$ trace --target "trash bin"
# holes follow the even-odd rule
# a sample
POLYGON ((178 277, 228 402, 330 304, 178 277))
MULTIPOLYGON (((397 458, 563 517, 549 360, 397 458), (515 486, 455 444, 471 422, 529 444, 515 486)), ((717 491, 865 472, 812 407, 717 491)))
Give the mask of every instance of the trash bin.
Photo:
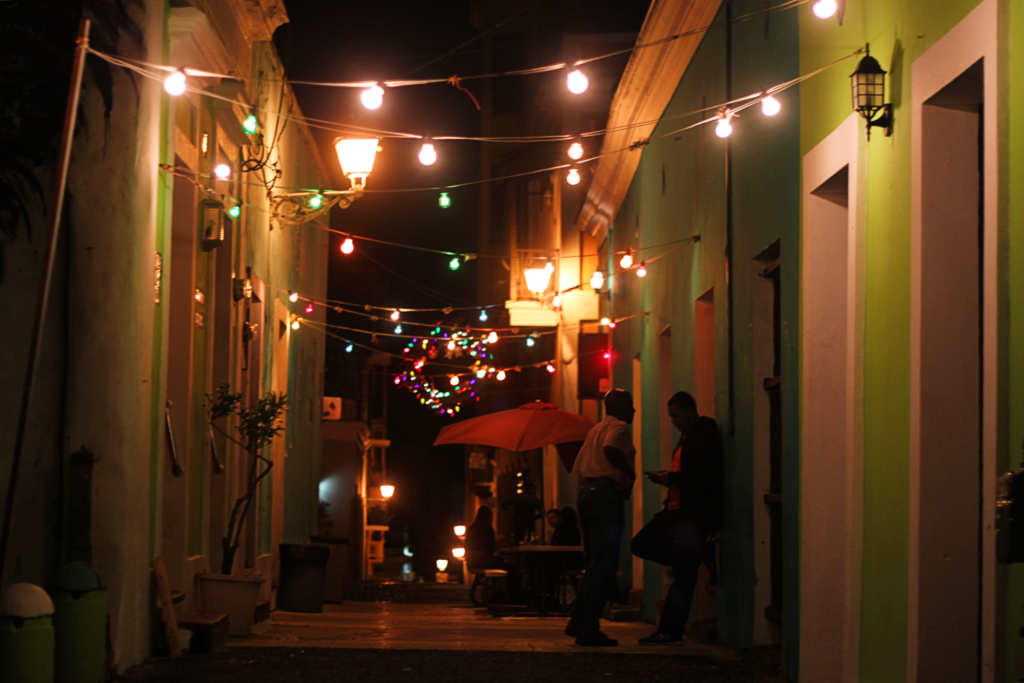
POLYGON ((54 632, 52 617, 54 610, 52 601, 42 588, 28 583, 15 583, 4 588, 0 596, 0 679, 6 683, 52 683, 54 679, 54 632))
POLYGON ((53 581, 55 653, 55 683, 103 683, 106 679, 105 665, 106 655, 106 609, 105 590, 95 569, 85 562, 75 561, 65 565, 58 570, 53 581))
POLYGON ((339 604, 343 601, 349 578, 349 572, 350 540, 346 537, 314 536, 310 538, 313 544, 329 546, 330 554, 326 568, 326 581, 324 597, 325 602, 339 604))
POLYGON ((322 545, 300 544, 280 544, 280 582, 277 595, 277 608, 284 611, 311 613, 321 613, 323 609, 327 562, 330 554, 330 548, 322 545))

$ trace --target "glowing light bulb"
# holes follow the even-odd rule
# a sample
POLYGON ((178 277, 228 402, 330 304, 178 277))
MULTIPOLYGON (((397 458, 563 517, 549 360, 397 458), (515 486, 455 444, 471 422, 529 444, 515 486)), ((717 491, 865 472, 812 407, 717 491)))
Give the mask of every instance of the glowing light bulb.
POLYGON ((323 195, 318 193, 318 194, 312 196, 309 201, 309 206, 314 209, 319 209, 322 207, 324 198, 323 195))
POLYGON ((439 572, 443 572, 447 569, 448 563, 448 559, 436 559, 436 565, 439 572))
POLYGON ((833 16, 837 10, 837 3, 833 0, 818 0, 813 6, 813 11, 816 16, 821 19, 827 19, 833 16))
POLYGON ((575 69, 567 75, 567 87, 572 94, 581 94, 586 91, 589 85, 589 81, 586 75, 579 69, 575 69))
POLYGON ((555 268, 555 264, 551 261, 549 261, 545 263, 544 269, 549 275, 554 272, 555 268))
POLYGON ((488 335, 487 339, 488 343, 492 344, 497 342, 498 340, 498 335, 493 331, 488 335))
POLYGON ((299 297, 298 293, 290 291, 289 292, 288 297, 291 302, 297 302, 299 297))
POLYGON ((432 143, 426 142, 422 146, 418 156, 420 163, 426 166, 429 166, 433 164, 437 161, 437 154, 434 146, 432 143))
POLYGON ((454 341, 450 341, 447 346, 448 351, 449 350, 453 350, 457 347, 454 341))
POLYGON ((573 167, 568 172, 566 178, 566 182, 571 185, 577 185, 581 181, 581 177, 579 172, 577 168, 573 167))
POLYGON ((380 491, 383 498, 388 499, 392 497, 396 488, 392 485, 380 485, 380 491))
POLYGON ((402 334, 402 327, 401 325, 397 325, 394 330, 394 333, 397 334, 402 334))
POLYGON ((531 338, 527 338, 526 343, 527 347, 532 347, 535 345, 535 341, 531 338))
POLYGON ((486 368, 477 369, 476 376, 479 379, 483 379, 486 375, 486 368))
POLYGON ((214 174, 218 179, 225 180, 229 178, 231 174, 231 168, 226 164, 221 163, 217 165, 214 169, 214 174))
POLYGON ((314 305, 311 301, 304 310, 308 314, 313 314, 315 309, 314 310, 314 305))
POLYGON ((548 364, 545 366, 548 373, 551 374, 555 373, 556 370, 554 366, 550 364, 548 364))
POLYGON ((647 271, 645 264, 642 263, 636 271, 637 277, 642 278, 646 277, 647 271))
POLYGON ((578 141, 574 141, 569 147, 567 152, 570 159, 574 160, 578 160, 583 157, 584 150, 582 144, 578 141))
POLYGON ((258 129, 258 120, 255 114, 249 114, 243 122, 243 129, 246 134, 251 135, 255 134, 258 129))
POLYGON ((486 310, 482 310, 480 314, 479 319, 481 321, 486 321, 488 320, 488 316, 486 310))
POLYGON ((394 384, 397 385, 401 384, 401 377, 396 376, 394 379, 394 384))
POLYGON ((181 96, 186 90, 186 76, 183 69, 169 74, 164 81, 164 88, 167 93, 172 96, 181 96))
POLYGON ((603 272, 598 270, 593 273, 590 279, 590 284, 593 290, 598 291, 602 289, 604 285, 605 279, 603 272))
POLYGON ((600 325, 604 326, 608 326, 611 322, 610 318, 606 317, 602 317, 600 321, 600 325))
POLYGON ((398 321, 400 317, 400 311, 396 309, 390 315, 390 319, 393 321, 398 321))
POLYGON ((460 559, 465 556, 465 549, 460 547, 461 548, 453 548, 452 553, 455 558, 460 559))
POLYGON ((496 375, 496 379, 499 381, 503 381, 505 379, 506 375, 504 371, 503 370, 499 370, 496 375))
POLYGON ((360 99, 364 107, 371 110, 375 110, 381 107, 384 94, 384 90, 378 84, 364 90, 360 95, 360 99))
POLYGON ((347 353, 351 353, 353 350, 353 346, 352 344, 348 344, 345 349, 345 350, 347 353))
POLYGON ((557 309, 561 307, 562 305, 562 298, 558 295, 557 295, 553 297, 552 302, 552 306, 557 309))
POLYGON ((716 126, 715 131, 716 135, 721 138, 725 138, 730 136, 733 130, 728 115, 723 115, 719 120, 716 126))
POLYGON ((448 194, 441 192, 438 202, 441 208, 449 208, 451 204, 451 200, 448 194))
POLYGON ((341 245, 340 249, 343 254, 349 254, 353 253, 354 249, 354 244, 352 238, 346 238, 341 245))
POLYGON ((777 99, 770 95, 762 99, 762 113, 766 116, 775 116, 781 109, 781 104, 777 99))
POLYGON ((460 378, 456 375, 452 375, 450 379, 450 384, 453 386, 458 386, 460 382, 460 378))
POLYGON ((297 330, 300 328, 300 324, 299 319, 295 319, 292 323, 291 326, 292 330, 297 330))
POLYGON ((455 271, 459 269, 461 265, 461 260, 457 257, 455 257, 450 260, 448 265, 451 270, 455 271))
POLYGON ((228 209, 228 215, 232 218, 239 218, 241 211, 241 207, 237 204, 228 209))
POLYGON ((631 267, 633 263, 633 259, 631 251, 627 250, 620 260, 619 264, 623 269, 627 269, 631 267))
POLYGON ((457 537, 461 537, 465 536, 466 532, 466 526, 462 525, 455 525, 454 528, 454 532, 457 537))

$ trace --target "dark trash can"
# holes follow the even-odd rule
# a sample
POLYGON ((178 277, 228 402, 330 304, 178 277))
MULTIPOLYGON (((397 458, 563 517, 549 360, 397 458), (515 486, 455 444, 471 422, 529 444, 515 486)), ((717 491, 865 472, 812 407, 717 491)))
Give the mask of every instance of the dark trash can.
POLYGON ((330 554, 330 548, 322 545, 296 544, 280 544, 280 583, 277 595, 277 608, 283 611, 310 613, 321 613, 323 609, 327 562, 330 554))

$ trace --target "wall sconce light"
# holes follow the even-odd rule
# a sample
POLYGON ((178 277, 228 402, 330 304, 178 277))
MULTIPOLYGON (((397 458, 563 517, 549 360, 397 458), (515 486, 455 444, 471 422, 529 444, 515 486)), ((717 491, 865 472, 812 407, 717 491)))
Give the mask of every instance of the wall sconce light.
POLYGON ((886 71, 882 69, 878 61, 870 55, 869 46, 865 46, 866 55, 859 63, 856 70, 851 74, 851 78, 853 101, 853 108, 867 121, 867 136, 870 141, 870 127, 882 127, 887 138, 892 134, 893 117, 891 104, 884 103, 884 91, 886 71))
POLYGON ((464 537, 467 529, 465 525, 456 525, 453 530, 456 536, 460 538, 464 537))
POLYGON ((381 485, 380 490, 381 496, 385 499, 390 499, 394 495, 395 487, 392 485, 381 485))
POLYGON ((461 559, 465 556, 465 552, 466 552, 464 548, 458 547, 460 548, 453 548, 452 551, 453 556, 457 559, 461 559))
POLYGON ((335 142, 335 146, 343 172, 350 181, 353 189, 358 193, 362 191, 365 186, 365 180, 372 170, 379 141, 377 138, 338 138, 335 142))

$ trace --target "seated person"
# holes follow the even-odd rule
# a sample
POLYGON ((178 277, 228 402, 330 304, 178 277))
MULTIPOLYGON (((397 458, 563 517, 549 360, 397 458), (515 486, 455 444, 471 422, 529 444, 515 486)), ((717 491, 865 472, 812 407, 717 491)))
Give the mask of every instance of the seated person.
POLYGON ((550 529, 548 536, 548 541, 550 545, 555 545, 554 541, 554 535, 562 520, 561 511, 556 508, 551 508, 546 514, 546 519, 547 525, 550 529))
POLYGON ((496 547, 496 538, 492 523, 493 514, 490 508, 482 505, 478 510, 474 522, 467 528, 465 538, 465 560, 470 573, 476 573, 488 569, 501 569, 508 572, 507 580, 510 591, 515 595, 519 589, 518 572, 515 566, 501 559, 495 555, 496 547))

